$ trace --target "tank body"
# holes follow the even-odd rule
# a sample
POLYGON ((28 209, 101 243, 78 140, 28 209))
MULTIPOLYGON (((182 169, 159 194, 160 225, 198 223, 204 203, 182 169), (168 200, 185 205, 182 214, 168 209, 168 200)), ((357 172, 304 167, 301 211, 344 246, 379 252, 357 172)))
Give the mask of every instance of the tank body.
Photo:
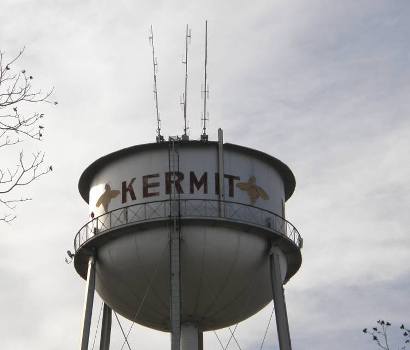
POLYGON ((169 287, 170 283, 169 263, 170 259, 169 240, 172 222, 172 206, 176 205, 181 236, 180 247, 181 271, 181 321, 195 324, 203 331, 225 327, 246 319, 261 309, 272 300, 268 253, 273 241, 281 247, 282 279, 286 282, 299 268, 301 261, 298 237, 290 238, 288 224, 284 219, 285 202, 291 195, 296 184, 289 168, 278 160, 263 153, 236 145, 224 144, 223 169, 219 167, 217 142, 178 142, 172 157, 169 142, 137 146, 116 152, 100 159, 87 168, 80 180, 80 192, 89 205, 90 214, 95 218, 82 228, 76 238, 76 269, 85 279, 87 255, 93 250, 96 255, 96 289, 105 302, 113 309, 129 319, 158 330, 170 331, 169 287), (223 171, 223 202, 219 193, 219 171, 223 171))

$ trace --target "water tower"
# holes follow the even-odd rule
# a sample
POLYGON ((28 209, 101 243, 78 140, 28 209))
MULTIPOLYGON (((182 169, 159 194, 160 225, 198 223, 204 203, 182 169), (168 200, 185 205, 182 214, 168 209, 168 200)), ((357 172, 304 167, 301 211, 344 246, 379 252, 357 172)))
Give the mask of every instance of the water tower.
POLYGON ((246 319, 274 300, 280 350, 290 350, 291 346, 283 286, 297 271, 301 264, 302 240, 297 230, 285 217, 285 203, 291 196, 295 188, 295 179, 290 169, 281 161, 263 152, 223 141, 223 133, 219 128, 218 141, 209 141, 204 132, 200 141, 189 140, 185 132, 183 137, 171 137, 165 142, 159 131, 156 143, 142 144, 111 153, 93 162, 82 174, 79 183, 80 194, 88 204, 91 218, 76 234, 74 242, 74 266, 79 275, 87 281, 81 340, 81 350, 88 349, 94 290, 102 297, 104 304, 100 349, 109 350, 112 311, 144 326, 171 333, 171 350, 203 350, 202 333, 232 325, 246 319))

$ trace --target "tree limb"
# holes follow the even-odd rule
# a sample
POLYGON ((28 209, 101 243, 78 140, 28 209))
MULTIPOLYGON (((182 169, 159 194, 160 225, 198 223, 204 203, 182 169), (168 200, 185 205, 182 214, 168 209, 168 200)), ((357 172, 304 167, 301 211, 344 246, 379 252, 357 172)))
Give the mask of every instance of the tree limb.
MULTIPOLYGON (((28 140, 41 141, 44 133, 44 126, 40 123, 45 113, 33 112, 26 112, 24 105, 31 104, 57 104, 57 102, 49 100, 54 92, 54 87, 44 93, 40 90, 34 88, 32 84, 34 77, 24 69, 19 71, 14 66, 16 62, 20 59, 24 52, 24 47, 17 55, 13 57, 8 61, 5 60, 4 52, 0 52, 0 150, 28 140)), ((18 157, 18 164, 11 169, 0 166, 0 205, 9 210, 14 210, 18 203, 31 200, 31 198, 7 199, 3 196, 13 193, 17 188, 29 185, 34 181, 51 171, 53 167, 44 165, 44 152, 39 152, 33 153, 31 161, 27 161, 24 156, 24 152, 20 151, 18 157)), ((9 223, 15 219, 15 215, 11 214, 4 214, 0 219, 0 221, 9 223)))

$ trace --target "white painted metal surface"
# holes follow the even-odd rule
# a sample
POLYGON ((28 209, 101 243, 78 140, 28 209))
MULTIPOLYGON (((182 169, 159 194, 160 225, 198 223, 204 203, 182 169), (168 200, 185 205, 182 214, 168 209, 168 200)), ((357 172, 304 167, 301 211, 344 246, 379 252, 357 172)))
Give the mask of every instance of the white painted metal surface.
MULTIPOLYGON (((203 331, 225 327, 243 320, 257 312, 272 300, 269 252, 272 240, 284 241, 277 255, 280 262, 280 281, 284 281, 290 269, 289 265, 293 258, 292 275, 300 266, 300 253, 296 245, 285 236, 277 235, 262 227, 244 224, 243 221, 221 217, 206 219, 206 215, 187 216, 181 222, 180 262, 181 286, 181 324, 195 323, 203 331)), ((96 289, 107 304, 125 317, 152 328, 167 331, 171 330, 170 315, 170 229, 171 221, 162 214, 162 220, 126 224, 125 217, 116 218, 125 224, 117 229, 101 231, 96 227, 94 238, 81 247, 78 256, 86 256, 85 247, 95 246, 98 252, 96 283, 96 289)), ((119 153, 98 162, 85 172, 80 183, 80 189, 84 198, 89 200, 90 212, 97 216, 118 208, 156 200, 169 200, 173 179, 169 172, 168 143, 144 146, 119 153)), ((294 179, 289 169, 282 163, 258 152, 233 145, 224 145, 223 152, 224 182, 224 198, 247 206, 264 208, 282 216, 284 201, 293 193, 294 179)), ((178 145, 180 158, 177 188, 181 199, 206 199, 218 201, 220 197, 218 192, 219 166, 217 143, 182 142, 178 145)), ((83 276, 80 258, 76 258, 76 268, 83 276)), ((210 210, 205 206, 195 210, 210 210)), ((139 210, 147 210, 142 205, 139 210)), ((108 216, 105 220, 114 220, 108 216)))
MULTIPOLYGON (((106 211, 146 201, 169 199, 169 189, 168 148, 165 144, 162 149, 148 149, 116 159, 100 169, 94 176, 90 184, 89 201, 90 212, 97 216, 105 212, 103 203, 97 206, 97 202, 106 192, 107 202, 106 211), (107 190, 107 184, 109 186, 110 196, 107 190)), ((283 179, 273 165, 267 160, 256 158, 249 154, 224 147, 224 198, 229 201, 233 201, 257 206, 274 212, 282 216, 282 202, 285 198, 283 179), (241 188, 241 183, 253 188, 261 188, 268 196, 267 200, 259 195, 252 201, 249 192, 241 188), (256 180, 252 185, 252 178, 256 180)), ((180 156, 180 180, 177 185, 181 191, 181 198, 204 198, 218 200, 218 150, 215 144, 190 145, 181 143, 179 148, 180 156)))

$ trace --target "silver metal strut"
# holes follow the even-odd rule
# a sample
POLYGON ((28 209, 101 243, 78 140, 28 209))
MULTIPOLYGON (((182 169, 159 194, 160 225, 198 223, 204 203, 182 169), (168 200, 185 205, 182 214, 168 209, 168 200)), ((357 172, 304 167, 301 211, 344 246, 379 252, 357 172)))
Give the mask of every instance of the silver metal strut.
POLYGON ((95 256, 90 256, 88 263, 87 280, 84 305, 83 312, 83 318, 81 335, 81 339, 80 350, 88 350, 89 338, 91 322, 93 305, 95 286, 95 256))
POLYGON ((284 291, 281 273, 280 258, 279 252, 277 247, 272 247, 270 254, 270 266, 272 289, 273 298, 275 309, 276 322, 279 341, 279 346, 280 350, 291 350, 291 343, 288 320, 286 306, 284 291))
POLYGON ((102 324, 101 329, 100 350, 109 350, 110 344, 111 329, 112 321, 112 311, 110 307, 106 304, 104 302, 103 313, 102 324))
POLYGON ((225 216, 224 202, 225 198, 224 185, 224 162, 223 141, 223 131, 220 127, 218 130, 218 181, 219 187, 218 185, 219 201, 219 214, 220 218, 225 216))
POLYGON ((183 323, 181 326, 181 350, 203 350, 203 335, 202 333, 196 324, 190 323, 183 323))
POLYGON ((179 167, 179 155, 175 147, 175 140, 170 138, 169 145, 169 167, 171 187, 170 196, 170 279, 170 310, 171 332, 171 350, 180 350, 181 326, 181 294, 180 271, 180 213, 179 192, 177 191, 175 183, 177 179, 179 167))

